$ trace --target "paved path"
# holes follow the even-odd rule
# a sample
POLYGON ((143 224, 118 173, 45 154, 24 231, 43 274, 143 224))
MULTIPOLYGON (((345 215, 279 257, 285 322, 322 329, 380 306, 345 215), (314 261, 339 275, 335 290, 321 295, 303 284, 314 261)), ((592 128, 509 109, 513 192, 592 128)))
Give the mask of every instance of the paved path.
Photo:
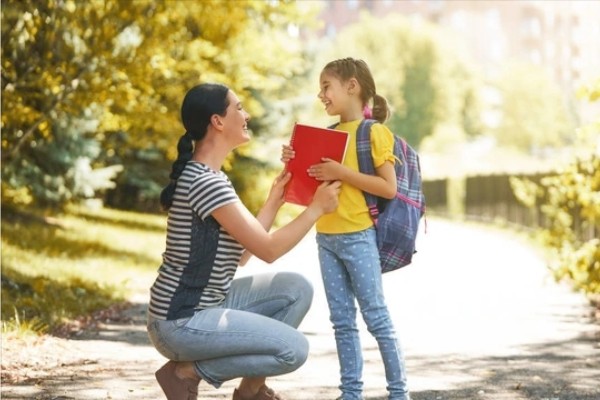
MULTIPOLYGON (((429 218, 427 234, 421 234, 414 263, 404 269, 385 275, 384 281, 388 303, 405 351, 410 386, 414 400, 490 399, 583 400, 600 400, 600 328, 589 320, 589 307, 581 296, 553 282, 538 254, 515 235, 474 225, 461 224, 429 218)), ((153 379, 153 372, 164 362, 148 343, 143 325, 145 304, 141 303, 132 310, 133 324, 110 325, 96 335, 66 342, 53 342, 51 346, 63 346, 72 363, 56 360, 61 374, 48 373, 36 386, 35 381, 2 388, 2 399, 163 399, 160 390, 153 379)), ((271 379, 270 384, 293 400, 334 400, 337 396, 337 366, 334 343, 319 275, 313 234, 271 267, 255 259, 240 272, 245 275, 275 268, 302 272, 312 280, 316 288, 313 306, 301 327, 311 341, 311 354, 306 364, 295 373, 271 379)), ((371 400, 386 400, 384 374, 375 343, 361 324, 365 359, 365 398, 371 400)), ((216 390, 205 384, 200 385, 200 399, 230 399, 236 380, 216 390)))

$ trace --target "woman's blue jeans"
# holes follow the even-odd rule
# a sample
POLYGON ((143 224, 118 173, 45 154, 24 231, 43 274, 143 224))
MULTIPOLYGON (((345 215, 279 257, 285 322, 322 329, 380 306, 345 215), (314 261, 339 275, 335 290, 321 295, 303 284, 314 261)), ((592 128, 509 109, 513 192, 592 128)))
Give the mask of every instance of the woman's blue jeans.
POLYGON ((202 379, 216 387, 220 387, 223 382, 240 377, 266 377, 289 373, 299 368, 307 359, 309 347, 307 339, 297 329, 310 307, 313 295, 312 285, 303 275, 290 272, 254 275, 233 280, 230 290, 223 304, 216 308, 199 311, 193 317, 167 321, 149 318, 148 331, 150 339, 158 351, 166 358, 177 361, 194 361, 197 373, 202 379))
POLYGON ((360 339, 356 319, 357 314, 356 299, 368 330, 376 340, 384 364, 388 391, 390 400, 408 400, 408 392, 403 353, 395 332, 385 300, 382 285, 382 278, 374 228, 347 234, 317 234, 321 272, 330 312, 330 320, 333 324, 340 368, 342 400, 362 400, 362 374, 363 362, 360 339))

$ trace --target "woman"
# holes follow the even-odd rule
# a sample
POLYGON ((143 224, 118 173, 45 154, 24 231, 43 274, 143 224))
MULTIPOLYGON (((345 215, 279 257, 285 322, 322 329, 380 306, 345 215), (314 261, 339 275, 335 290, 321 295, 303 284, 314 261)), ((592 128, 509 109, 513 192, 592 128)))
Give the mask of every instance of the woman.
POLYGON ((336 210, 340 182, 324 183, 319 187, 312 202, 296 219, 275 232, 268 232, 282 203, 283 188, 291 177, 284 172, 276 178, 263 207, 255 218, 244 206, 221 168, 229 152, 250 139, 247 128, 249 117, 235 93, 221 84, 201 84, 189 90, 184 99, 181 112, 186 133, 178 140, 178 158, 173 165, 170 184, 161 193, 161 203, 168 211, 166 248, 157 278, 151 289, 148 329, 150 339, 160 353, 170 360, 156 372, 156 377, 168 400, 189 400, 197 398, 197 388, 201 379, 218 388, 226 380, 243 377, 233 396, 233 400, 266 400, 283 398, 265 385, 266 377, 292 372, 305 362, 308 352, 308 343, 305 337, 296 329, 309 309, 313 293, 311 285, 302 275, 284 272, 257 275, 233 280, 235 270, 253 254, 266 262, 272 262, 293 248, 311 228, 321 215, 336 210))

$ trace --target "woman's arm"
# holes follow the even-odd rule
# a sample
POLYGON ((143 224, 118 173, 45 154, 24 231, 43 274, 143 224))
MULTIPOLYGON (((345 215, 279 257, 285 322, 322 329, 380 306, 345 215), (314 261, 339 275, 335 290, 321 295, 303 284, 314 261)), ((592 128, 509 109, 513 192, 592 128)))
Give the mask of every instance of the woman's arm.
MULTIPOLYGON (((279 209, 283 204, 283 193, 285 186, 289 181, 292 175, 284 170, 274 180, 266 200, 261 209, 257 214, 256 218, 264 229, 268 232, 272 226, 279 209)), ((246 249, 245 249, 240 260, 239 265, 244 266, 251 257, 252 253, 246 249)))
MULTIPOLYGON (((221 207, 214 211, 212 215, 226 231, 240 243, 247 251, 265 261, 271 263, 292 249, 308 232, 320 216, 326 213, 334 211, 337 206, 340 184, 339 182, 327 182, 320 185, 310 205, 295 219, 275 232, 269 233, 257 218, 255 218, 243 204, 238 202, 221 207)), ((264 213, 269 214, 272 210, 264 213)))
MULTIPOLYGON (((256 216, 257 220, 267 233, 271 228, 278 211, 272 212, 270 207, 266 207, 266 203, 256 216)), ((246 247, 242 255, 238 265, 244 266, 252 256, 252 254, 246 247)))
POLYGON ((390 199, 396 195, 397 189, 397 185, 395 169, 391 161, 384 162, 380 167, 376 168, 376 176, 362 173, 351 169, 333 160, 327 159, 323 159, 322 163, 311 166, 308 171, 309 175, 321 181, 340 180, 353 186, 361 190, 383 198, 390 199))

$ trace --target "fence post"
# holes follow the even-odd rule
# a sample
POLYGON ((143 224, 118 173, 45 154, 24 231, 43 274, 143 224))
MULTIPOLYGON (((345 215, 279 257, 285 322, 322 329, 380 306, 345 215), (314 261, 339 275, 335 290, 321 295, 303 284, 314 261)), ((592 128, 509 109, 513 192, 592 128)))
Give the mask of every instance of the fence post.
POLYGON ((447 179, 447 201, 448 213, 451 218, 455 218, 461 220, 465 218, 466 210, 466 179, 463 177, 452 177, 447 179))

